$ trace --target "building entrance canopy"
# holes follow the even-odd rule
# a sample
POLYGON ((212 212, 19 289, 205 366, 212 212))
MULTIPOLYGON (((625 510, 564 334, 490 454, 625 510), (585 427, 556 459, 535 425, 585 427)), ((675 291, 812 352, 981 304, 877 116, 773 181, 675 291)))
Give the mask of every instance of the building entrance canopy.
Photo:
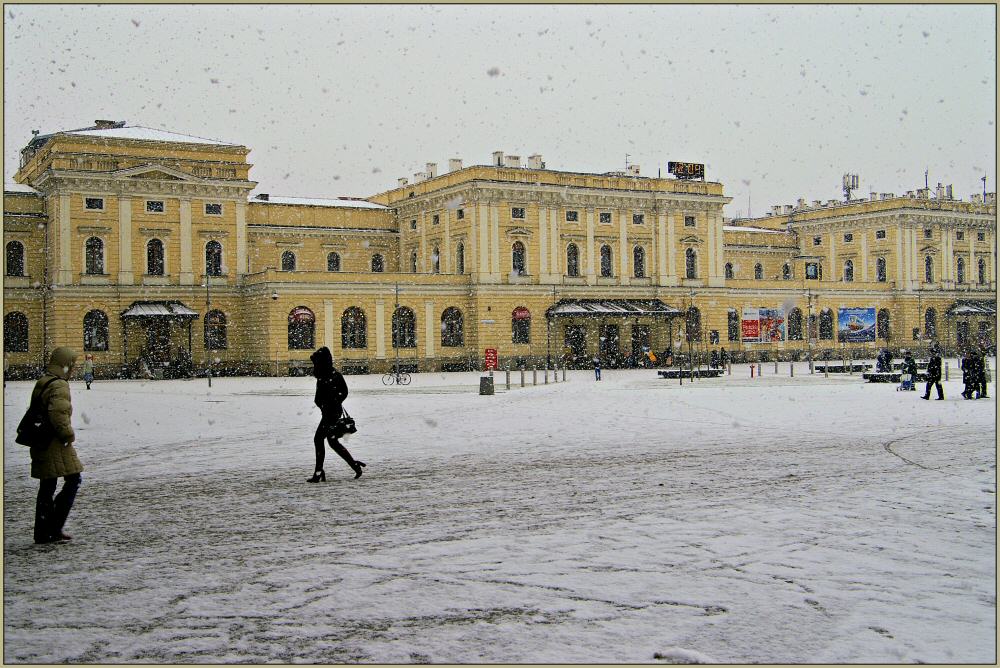
POLYGON ((130 324, 138 325, 142 333, 142 347, 138 354, 140 358, 144 358, 150 368, 170 366, 172 362, 186 364, 192 357, 192 323, 198 317, 197 313, 179 301, 135 301, 121 315, 123 326, 123 356, 125 365, 129 366, 129 342, 130 324), (175 324, 182 334, 187 333, 187 353, 182 356, 180 348, 175 354, 171 348, 175 324))
POLYGON ((681 311, 657 299, 646 300, 638 299, 564 299, 547 309, 546 314, 548 318, 565 317, 585 317, 589 316, 604 317, 633 317, 646 316, 672 318, 682 315, 681 311))
POLYGON ((184 319, 197 317, 197 313, 178 301, 136 301, 127 309, 120 314, 123 319, 129 318, 138 319, 148 317, 163 317, 184 319))
POLYGON ((996 303, 988 300, 958 300, 947 309, 946 314, 949 317, 987 316, 994 317, 996 314, 996 303))

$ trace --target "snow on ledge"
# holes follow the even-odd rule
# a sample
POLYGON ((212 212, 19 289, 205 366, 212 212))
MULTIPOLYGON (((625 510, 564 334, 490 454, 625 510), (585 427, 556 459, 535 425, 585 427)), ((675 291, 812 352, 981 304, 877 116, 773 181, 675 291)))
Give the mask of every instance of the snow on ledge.
POLYGON ((724 225, 723 227, 723 231, 742 232, 769 233, 778 234, 786 234, 786 232, 781 230, 776 230, 763 228, 742 226, 724 225))
POLYGON ((257 197, 251 198, 250 202, 257 204, 277 204, 334 207, 340 207, 385 210, 389 207, 358 198, 345 197, 333 198, 312 198, 279 196, 269 195, 267 199, 261 199, 257 197))
POLYGON ((207 144, 223 146, 241 146, 238 144, 210 139, 139 126, 126 126, 118 128, 76 130, 59 132, 55 134, 79 135, 99 137, 153 141, 207 144))

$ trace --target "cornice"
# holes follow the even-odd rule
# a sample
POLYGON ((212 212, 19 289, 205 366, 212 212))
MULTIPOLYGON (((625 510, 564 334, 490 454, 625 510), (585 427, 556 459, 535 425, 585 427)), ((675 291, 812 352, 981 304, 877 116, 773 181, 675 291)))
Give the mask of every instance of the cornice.
MULTIPOLYGON (((35 187, 46 195, 56 195, 73 191, 102 192, 112 196, 160 196, 231 200, 245 202, 248 192, 258 184, 252 181, 223 181, 192 178, 198 180, 159 179, 148 179, 120 174, 114 175, 105 174, 99 175, 88 172, 80 172, 68 170, 48 170, 41 177, 35 187)), ((167 172, 163 168, 155 171, 167 172)))

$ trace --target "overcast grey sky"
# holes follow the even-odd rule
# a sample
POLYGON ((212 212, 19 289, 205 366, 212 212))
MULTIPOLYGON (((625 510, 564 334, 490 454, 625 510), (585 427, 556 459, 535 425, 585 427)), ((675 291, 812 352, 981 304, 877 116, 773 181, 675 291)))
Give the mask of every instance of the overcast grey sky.
POLYGON ((494 149, 523 156, 540 152, 550 169, 596 172, 624 169, 626 155, 651 177, 671 159, 705 163, 708 179, 721 181, 732 201, 726 214, 763 214, 771 204, 840 197, 841 174, 860 173, 862 197, 871 191, 900 193, 923 186, 925 168, 931 183, 951 183, 962 199, 982 190, 981 176, 996 191, 996 10, 993 5, 771 6, 541 6, 135 5, 6 5, 4 19, 4 180, 10 183, 32 128, 45 133, 88 126, 98 117, 248 145, 258 192, 304 196, 371 196, 435 161, 444 172, 449 158, 462 157, 467 165, 488 163, 494 149))

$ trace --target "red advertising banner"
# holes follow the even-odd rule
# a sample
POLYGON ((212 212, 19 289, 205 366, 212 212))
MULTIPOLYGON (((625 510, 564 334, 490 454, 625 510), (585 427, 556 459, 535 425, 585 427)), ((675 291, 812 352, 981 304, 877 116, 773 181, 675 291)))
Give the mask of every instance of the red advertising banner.
POLYGON ((485 369, 488 370, 498 370, 498 359, 497 350, 492 348, 487 348, 484 353, 485 369))
POLYGON ((759 342, 761 337, 759 310, 755 308, 744 308, 741 321, 741 337, 744 342, 759 342))
POLYGON ((512 315, 512 320, 523 320, 530 319, 531 315, 529 310, 525 307, 518 307, 513 310, 512 315))

